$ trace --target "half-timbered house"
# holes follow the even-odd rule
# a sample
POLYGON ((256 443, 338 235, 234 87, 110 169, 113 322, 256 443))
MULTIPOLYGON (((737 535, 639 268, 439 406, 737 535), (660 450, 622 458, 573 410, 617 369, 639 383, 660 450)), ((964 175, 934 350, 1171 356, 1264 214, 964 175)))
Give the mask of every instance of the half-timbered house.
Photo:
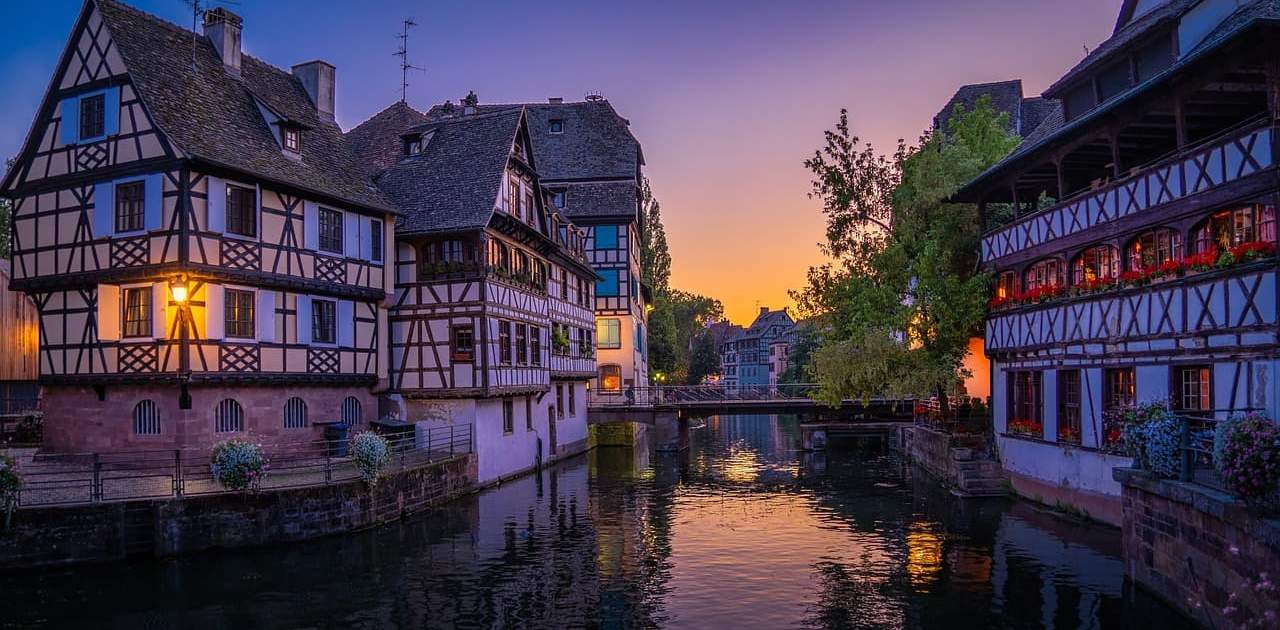
POLYGON ((651 290, 641 282, 639 204, 644 160, 641 146, 629 129, 629 122, 619 115, 607 99, 594 95, 581 102, 566 102, 556 97, 540 103, 477 105, 473 95, 465 103, 436 105, 426 115, 438 119, 519 108, 526 110, 529 131, 543 183, 550 190, 553 209, 587 231, 586 254, 597 275, 594 304, 598 377, 593 382, 598 391, 622 394, 627 388, 648 386, 647 316, 651 290))
POLYGON ((985 327, 985 351, 992 361, 993 415, 1003 462, 1020 493, 1076 506, 1099 518, 1118 522, 1120 489, 1110 470, 1132 460, 1111 453, 1121 433, 1111 419, 1121 409, 1144 401, 1167 400, 1178 408, 1216 414, 1249 407, 1278 412, 1275 210, 1278 194, 1276 125, 1280 117, 1280 47, 1277 30, 1280 11, 1274 2, 1226 0, 1125 0, 1113 34, 1044 93, 1058 105, 1010 156, 968 184, 956 198, 977 203, 992 227, 981 238, 982 261, 998 278, 985 327))
POLYGON ((334 67, 319 60, 282 70, 241 52, 242 19, 221 7, 206 12, 201 36, 112 0, 85 1, 16 163, 3 180, 3 194, 13 201, 12 287, 31 296, 40 312, 40 379, 46 390, 46 447, 82 451, 200 447, 226 437, 251 434, 262 441, 302 442, 324 422, 366 423, 376 414, 375 388, 387 380, 386 308, 393 281, 389 255, 395 206, 363 175, 334 120, 334 67))
POLYGON ((401 103, 389 108, 347 134, 374 171, 376 184, 403 212, 396 229, 395 292, 389 320, 391 400, 405 418, 423 425, 473 423, 480 481, 485 482, 513 475, 544 461, 582 451, 586 446, 586 387, 596 370, 591 343, 591 293, 596 278, 584 254, 585 233, 553 209, 539 178, 523 107, 429 120, 401 103))

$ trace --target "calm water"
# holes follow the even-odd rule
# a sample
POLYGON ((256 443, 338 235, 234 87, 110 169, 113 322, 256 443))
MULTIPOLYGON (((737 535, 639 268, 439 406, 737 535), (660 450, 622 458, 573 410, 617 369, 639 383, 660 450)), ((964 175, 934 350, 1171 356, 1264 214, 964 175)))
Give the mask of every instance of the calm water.
POLYGON ((1178 628, 1184 621, 1124 582, 1116 530, 1072 524, 1023 504, 998 500, 960 503, 872 443, 835 444, 825 456, 799 453, 796 420, 765 415, 714 418, 692 433, 691 448, 677 455, 645 449, 601 449, 553 469, 378 530, 273 549, 213 553, 176 560, 138 562, 0 577, 0 626, 155 628, 361 627, 564 628, 584 627, 811 628, 1178 628))

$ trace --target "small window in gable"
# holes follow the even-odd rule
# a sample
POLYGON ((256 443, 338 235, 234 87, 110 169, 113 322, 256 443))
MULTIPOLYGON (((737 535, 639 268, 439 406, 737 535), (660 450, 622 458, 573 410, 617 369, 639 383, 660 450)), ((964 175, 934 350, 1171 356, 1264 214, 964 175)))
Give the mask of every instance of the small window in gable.
POLYGON ((295 153, 301 153, 301 132, 298 128, 281 125, 282 144, 285 150, 295 153))
POLYGON ((561 119, 551 119, 549 122, 548 132, 552 134, 562 134, 564 131, 564 121, 561 119))
POLYGON ((422 136, 414 136, 405 140, 405 155, 416 155, 422 152, 422 136))
POLYGON ((103 136, 105 127, 105 94, 97 94, 92 96, 85 97, 80 100, 79 115, 79 139, 83 140, 103 136))
POLYGON ((566 200, 566 195, 565 191, 555 191, 552 195, 553 204, 556 208, 561 209, 565 208, 566 200))

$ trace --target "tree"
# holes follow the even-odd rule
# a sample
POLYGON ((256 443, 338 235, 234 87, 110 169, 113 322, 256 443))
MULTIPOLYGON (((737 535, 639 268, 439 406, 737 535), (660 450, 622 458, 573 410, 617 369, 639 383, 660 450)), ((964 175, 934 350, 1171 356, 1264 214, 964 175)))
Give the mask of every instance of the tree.
POLYGON ((957 189, 1010 152, 1019 140, 1007 131, 1007 114, 996 112, 985 96, 970 111, 957 104, 949 128, 925 133, 913 149, 900 142, 892 160, 878 156, 870 145, 860 149, 858 138, 850 133, 846 112, 842 111, 834 131, 825 132, 826 147, 804 163, 814 173, 812 196, 822 199, 827 221, 827 251, 836 262, 810 269, 806 288, 793 294, 804 314, 818 319, 824 333, 810 365, 820 385, 818 398, 833 403, 849 397, 937 395, 943 399, 960 385, 969 338, 978 332, 985 310, 989 277, 977 269, 979 229, 975 206, 946 202, 957 189))
MULTIPOLYGON (((9 199, 0 198, 0 258, 8 258, 10 254, 12 218, 12 203, 9 199)), ((5 167, 6 172, 12 169, 16 160, 13 158, 6 160, 5 167)))
POLYGON ((820 345, 820 339, 817 328, 811 322, 803 321, 796 324, 794 340, 788 350, 788 362, 787 367, 779 376, 779 383, 812 383, 811 367, 814 353, 820 345))
POLYGON ((668 291, 672 259, 669 252, 659 202, 653 195, 649 180, 645 178, 642 185, 639 216, 640 220, 642 281, 652 288, 655 294, 668 291))
POLYGON ((691 385, 700 384, 707 376, 721 374, 720 355, 711 332, 704 329, 695 340, 693 350, 685 383, 691 385))

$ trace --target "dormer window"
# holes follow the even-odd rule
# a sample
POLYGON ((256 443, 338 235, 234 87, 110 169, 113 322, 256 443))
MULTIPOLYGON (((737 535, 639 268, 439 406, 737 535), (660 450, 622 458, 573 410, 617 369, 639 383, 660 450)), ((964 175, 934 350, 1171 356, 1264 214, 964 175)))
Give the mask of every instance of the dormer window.
POLYGON ((83 140, 104 136, 105 118, 105 94, 97 94, 80 99, 79 116, 79 139, 83 140))
POLYGON ((422 143, 421 136, 415 136, 406 140, 405 147, 405 155, 416 155, 422 152, 422 143))
POLYGON ((282 141, 282 145, 285 150, 295 153, 301 153, 301 133, 299 129, 282 125, 281 129, 282 141))
POLYGON ((549 122, 548 129, 549 133, 554 134, 562 134, 564 131, 564 121, 561 119, 551 119, 549 122))
POLYGON ((559 209, 563 209, 565 207, 566 199, 566 195, 565 191, 556 191, 552 193, 552 201, 554 206, 559 209))

